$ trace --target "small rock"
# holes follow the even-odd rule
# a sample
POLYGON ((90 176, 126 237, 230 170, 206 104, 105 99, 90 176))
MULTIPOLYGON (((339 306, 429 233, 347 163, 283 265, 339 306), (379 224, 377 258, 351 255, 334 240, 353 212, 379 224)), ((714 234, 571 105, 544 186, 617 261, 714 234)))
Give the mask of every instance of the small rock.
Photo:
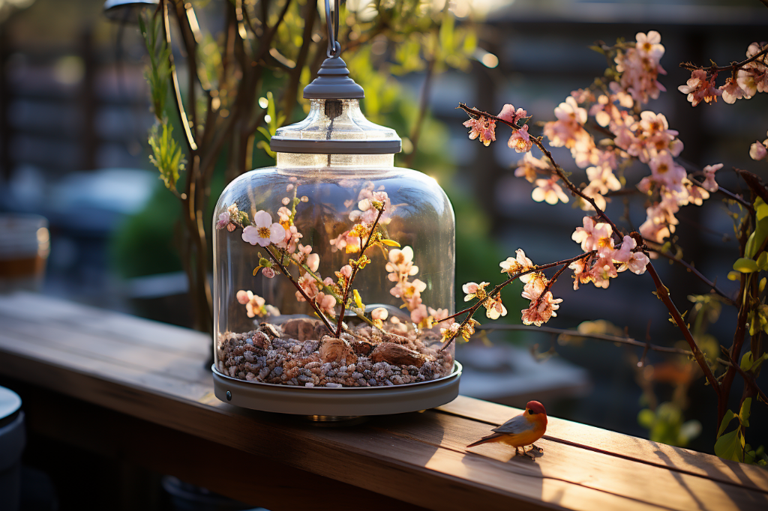
POLYGON ((289 336, 300 341, 310 340, 319 338, 315 335, 317 323, 322 324, 319 320, 301 318, 289 320, 282 325, 282 331, 289 336))
POLYGON ((419 353, 394 343, 385 342, 377 346, 375 350, 371 353, 370 358, 375 363, 385 362, 396 365, 405 366, 412 365, 417 367, 421 367, 425 361, 424 357, 419 353))
POLYGON ((280 332, 276 329, 274 325, 267 323, 260 323, 260 331, 267 334, 272 339, 281 337, 280 332))

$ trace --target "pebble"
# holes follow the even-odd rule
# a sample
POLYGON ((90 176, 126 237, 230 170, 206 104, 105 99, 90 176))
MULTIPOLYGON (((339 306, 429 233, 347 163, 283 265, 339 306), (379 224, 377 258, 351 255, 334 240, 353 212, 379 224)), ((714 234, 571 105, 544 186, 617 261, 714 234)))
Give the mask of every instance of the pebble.
MULTIPOLYGON (((400 342, 428 358, 420 368, 412 365, 403 367, 383 361, 373 363, 366 355, 358 353, 357 360, 348 364, 346 359, 323 363, 318 352, 320 341, 309 339, 296 340, 273 325, 261 324, 259 330, 240 333, 227 333, 220 336, 216 351, 218 371, 233 377, 247 381, 310 387, 393 386, 436 379, 448 374, 453 367, 453 358, 450 353, 440 353, 432 347, 425 346, 414 331, 405 330, 401 333, 400 342)), ((375 332, 371 332, 369 327, 357 327, 356 335, 364 337, 368 343, 374 346, 386 338, 375 332)), ((350 343, 359 343, 360 339, 345 333, 342 338, 350 343)), ((322 335, 328 334, 323 330, 322 335)))

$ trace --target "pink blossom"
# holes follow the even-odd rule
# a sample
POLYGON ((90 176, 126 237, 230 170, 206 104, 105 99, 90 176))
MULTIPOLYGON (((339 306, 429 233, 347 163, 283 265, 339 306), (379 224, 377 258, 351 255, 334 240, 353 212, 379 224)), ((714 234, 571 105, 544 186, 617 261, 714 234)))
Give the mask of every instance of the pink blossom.
POLYGON ((621 184, 613 173, 611 167, 607 165, 603 165, 598 167, 590 167, 586 169, 587 175, 591 185, 593 184, 596 186, 596 190, 601 194, 605 194, 611 191, 615 191, 621 189, 621 184))
POLYGON ((535 158, 530 152, 526 152, 522 160, 518 160, 518 166, 515 172, 515 177, 523 177, 531 183, 534 183, 540 170, 549 173, 551 167, 544 160, 535 158))
POLYGON ((628 268, 634 273, 638 275, 645 273, 647 266, 650 261, 647 255, 641 252, 633 252, 632 256, 627 264, 628 268))
MULTIPOLYGON (((318 291, 317 282, 309 273, 305 272, 304 275, 299 278, 297 282, 309 299, 314 299, 318 295, 318 291)), ((295 294, 297 301, 303 302, 306 300, 303 295, 297 290, 295 294)))
POLYGON ((281 225, 285 226, 290 224, 290 218, 292 214, 291 210, 283 206, 278 209, 277 213, 280 220, 281 225))
POLYGON ((351 278, 353 271, 352 267, 349 265, 345 265, 340 269, 340 273, 347 279, 351 278))
POLYGON ((334 308, 337 302, 335 298, 332 295, 319 292, 315 298, 315 302, 320 310, 326 314, 331 316, 335 316, 335 312, 334 308))
POLYGON ((705 176, 705 180, 702 184, 703 188, 708 191, 713 193, 717 191, 719 187, 715 180, 714 175, 716 171, 723 167, 723 164, 718 164, 714 165, 708 165, 702 170, 705 176))
POLYGON ((663 184, 671 189, 680 190, 682 187, 682 181, 687 175, 684 169, 675 163, 670 153, 665 151, 652 158, 649 162, 654 180, 659 183, 663 184))
POLYGON ((470 128, 469 138, 473 140, 479 137, 480 141, 486 146, 489 146, 491 142, 496 140, 495 133, 495 125, 496 121, 485 117, 474 119, 476 118, 471 118, 463 123, 464 126, 470 128))
POLYGON ((507 310, 504 306, 501 299, 500 295, 496 295, 496 296, 492 298, 488 298, 484 304, 486 311, 486 316, 490 319, 495 320, 501 317, 506 316, 507 310))
POLYGON ((475 298, 482 299, 486 297, 485 288, 490 284, 487 282, 482 282, 479 284, 472 282, 470 282, 463 285, 462 289, 466 296, 465 295, 464 301, 466 302, 471 300, 475 298))
POLYGON ((286 235, 286 230, 278 223, 272 223, 271 215, 265 211, 261 210, 254 215, 253 221, 254 225, 246 227, 242 234, 242 239, 247 242, 253 245, 257 244, 263 247, 273 244, 277 244, 283 241, 286 235))
POLYGON ((646 56, 655 61, 658 62, 664 54, 665 50, 664 46, 660 44, 661 38, 660 34, 656 31, 649 31, 647 35, 642 33, 636 33, 636 50, 642 55, 646 56))
POLYGON ((374 320, 382 320, 380 321, 386 320, 388 316, 388 310, 382 307, 380 307, 375 309, 371 312, 371 318, 374 320))
POLYGON ((761 160, 767 156, 768 151, 763 143, 757 141, 751 145, 750 148, 749 154, 752 159, 757 161, 761 160))
POLYGON ((265 277, 270 279, 275 277, 275 272, 273 268, 269 267, 265 267, 263 268, 262 269, 262 273, 265 277))
POLYGON ((508 142, 508 146, 513 149, 518 153, 526 153, 531 150, 533 143, 528 132, 528 125, 526 124, 521 128, 514 131, 508 142))
POLYGON ((596 287, 606 289, 610 284, 609 279, 617 277, 617 271, 612 260, 610 257, 600 257, 595 263, 590 271, 590 278, 596 287))
POLYGON ((500 112, 496 117, 497 117, 506 121, 513 125, 517 125, 517 121, 528 116, 527 112, 523 109, 519 107, 516 111, 514 106, 510 104, 505 104, 500 112))
POLYGON ((456 319, 452 318, 448 319, 449 313, 449 309, 434 309, 428 306, 429 315, 433 317, 435 322, 441 322, 446 325, 450 325, 454 323, 456 319))
POLYGON ((739 85, 737 81, 732 78, 728 78, 728 79, 724 85, 720 86, 719 90, 720 89, 722 93, 722 97, 725 102, 729 104, 733 104, 737 99, 741 99, 745 97, 746 93, 739 85))
POLYGON ((299 263, 303 263, 312 251, 312 247, 308 245, 306 246, 299 243, 296 253, 292 254, 292 258, 299 263))
POLYGON ((266 312, 264 308, 265 300, 249 291, 239 290, 236 295, 238 302, 246 306, 247 317, 252 318, 258 316, 263 316, 266 312))
POLYGON ((551 317, 556 317, 555 310, 559 309, 559 305, 562 301, 562 299, 554 299, 551 292, 548 292, 537 301, 532 302, 529 308, 522 311, 522 319, 524 324, 527 325, 533 324, 537 326, 541 326, 544 323, 548 322, 551 317))
POLYGON ((581 247, 584 252, 589 252, 593 250, 605 250, 613 248, 612 233, 612 227, 606 223, 595 223, 594 218, 586 215, 583 219, 583 227, 577 227, 572 235, 573 241, 581 244, 581 247))
POLYGON ((560 178, 555 177, 548 179, 536 179, 536 186, 532 192, 532 199, 537 202, 541 202, 544 201, 551 205, 554 205, 561 201, 565 203, 569 202, 569 198, 563 191, 559 184, 556 181, 560 178))
POLYGON ((582 258, 569 264, 569 268, 573 270, 574 274, 574 290, 578 290, 580 284, 585 284, 589 283, 592 279, 589 273, 590 268, 588 267, 588 263, 587 258, 582 258))
MULTIPOLYGON (((511 276, 511 275, 522 272, 531 270, 534 266, 531 260, 527 257, 522 249, 516 249, 516 258, 509 257, 500 263, 501 273, 506 273, 511 276)), ((531 274, 527 274, 520 277, 521 281, 526 282, 531 278, 531 274)))
POLYGON ((303 238, 302 234, 298 232, 296 225, 291 225, 288 229, 284 229, 285 236, 282 242, 278 244, 279 247, 284 248, 290 253, 294 252, 296 248, 297 243, 299 239, 303 238))
POLYGON ((636 241, 630 236, 624 236, 622 243, 620 248, 614 251, 612 258, 615 261, 621 263, 627 263, 631 257, 632 251, 637 245, 636 241))
POLYGON ((549 280, 542 274, 544 273, 536 272, 531 274, 531 278, 525 285, 521 296, 531 301, 537 300, 545 290, 549 280))
POLYGON ((385 267, 386 271, 390 273, 388 277, 391 281, 396 282, 404 278, 415 275, 419 272, 418 266, 413 265, 413 249, 407 245, 402 250, 396 248, 389 251, 388 257, 389 261, 385 267))
POLYGON ((217 230, 220 230, 228 226, 230 222, 230 214, 228 211, 224 211, 219 215, 218 220, 215 226, 217 230))
POLYGON ((708 199, 710 195, 707 190, 693 184, 690 180, 686 179, 684 182, 685 189, 688 194, 688 202, 697 206, 701 206, 704 200, 708 199))
POLYGON ((320 258, 318 254, 310 254, 307 258, 307 265, 310 269, 311 271, 315 272, 319 269, 320 258))
POLYGON ((426 306, 422 304, 414 308, 411 312, 411 321, 416 324, 420 324, 429 317, 426 306))
POLYGON ((736 74, 736 81, 741 90, 743 91, 744 99, 749 99, 755 95, 758 91, 758 78, 759 74, 757 70, 749 68, 740 68, 736 74))
POLYGON ((714 76, 708 78, 706 70, 697 69, 692 72, 691 78, 687 81, 686 85, 682 85, 678 87, 679 91, 687 95, 688 100, 693 106, 697 106, 702 101, 709 103, 716 102, 717 98, 723 92, 714 87, 714 76))
POLYGON ((575 99, 577 103, 594 102, 595 100, 594 94, 588 89, 579 89, 572 91, 570 95, 575 99))

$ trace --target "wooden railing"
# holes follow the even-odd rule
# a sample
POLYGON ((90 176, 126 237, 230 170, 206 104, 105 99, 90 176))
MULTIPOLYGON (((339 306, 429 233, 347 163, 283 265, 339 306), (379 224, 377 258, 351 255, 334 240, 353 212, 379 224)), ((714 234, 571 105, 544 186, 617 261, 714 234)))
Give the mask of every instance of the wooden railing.
POLYGON ((356 427, 323 429, 295 418, 240 409, 221 402, 213 396, 211 377, 203 365, 211 344, 204 334, 119 314, 28 294, 0 296, 0 377, 5 385, 24 387, 29 429, 36 435, 66 442, 84 450, 131 462, 273 511, 303 509, 433 509, 437 510, 604 509, 768 509, 768 470, 551 417, 546 436, 538 443, 545 451, 534 461, 514 454, 514 449, 492 444, 465 448, 520 410, 464 397, 436 409, 402 415, 374 417, 356 427))

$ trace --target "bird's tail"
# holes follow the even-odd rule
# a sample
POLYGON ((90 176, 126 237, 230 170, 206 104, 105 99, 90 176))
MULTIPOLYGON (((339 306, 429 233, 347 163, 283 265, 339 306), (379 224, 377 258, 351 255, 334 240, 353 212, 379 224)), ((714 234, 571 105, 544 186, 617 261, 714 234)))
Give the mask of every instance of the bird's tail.
POLYGON ((484 443, 496 441, 496 439, 497 439, 502 436, 500 433, 494 433, 492 434, 487 436, 473 443, 466 446, 467 448, 475 446, 484 443))

